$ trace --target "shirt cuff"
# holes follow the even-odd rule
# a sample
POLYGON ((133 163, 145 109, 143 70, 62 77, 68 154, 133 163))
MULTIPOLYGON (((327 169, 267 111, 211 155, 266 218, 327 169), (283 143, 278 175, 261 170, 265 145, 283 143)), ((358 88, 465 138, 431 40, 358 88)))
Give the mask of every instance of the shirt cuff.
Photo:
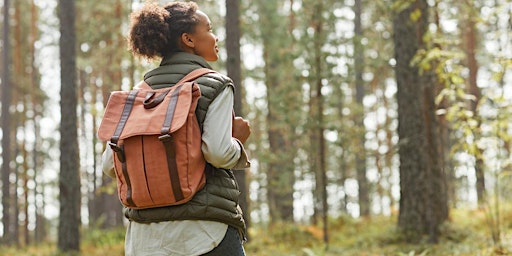
POLYGON ((234 138, 232 139, 234 140, 239 144, 241 153, 238 161, 234 167, 231 169, 237 170, 241 170, 247 168, 249 168, 251 165, 250 161, 247 159, 249 159, 246 151, 243 145, 238 139, 234 138))

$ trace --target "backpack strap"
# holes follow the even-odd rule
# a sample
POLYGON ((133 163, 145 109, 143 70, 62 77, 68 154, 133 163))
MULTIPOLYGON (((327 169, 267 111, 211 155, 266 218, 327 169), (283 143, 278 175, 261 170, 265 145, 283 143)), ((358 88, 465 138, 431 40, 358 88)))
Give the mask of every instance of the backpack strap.
POLYGON ((178 174, 177 168, 176 157, 176 148, 173 136, 169 133, 171 126, 175 108, 177 103, 178 96, 183 84, 194 80, 204 75, 205 74, 215 72, 215 71, 208 69, 204 68, 200 68, 193 71, 188 74, 184 77, 176 84, 177 88, 173 92, 171 96, 171 100, 167 109, 167 112, 162 129, 161 130, 162 136, 159 137, 159 140, 163 143, 166 153, 168 169, 174 196, 176 200, 180 201, 184 198, 183 193, 181 189, 180 178, 178 174))
POLYGON ((108 143, 117 156, 119 160, 122 164, 122 168, 123 174, 126 178, 127 188, 128 186, 127 195, 127 200, 130 205, 135 205, 132 199, 131 183, 127 172, 126 161, 124 150, 124 145, 119 146, 118 144, 119 138, 123 130, 133 108, 135 99, 137 95, 138 91, 136 90, 131 90, 126 100, 120 120, 117 125, 116 129, 109 142, 108 143))
POLYGON ((141 81, 135 86, 134 85, 134 89, 145 89, 150 90, 152 89, 151 86, 150 86, 143 80, 141 81))
MULTIPOLYGON (((216 71, 206 68, 199 68, 189 73, 176 83, 176 85, 179 85, 186 82, 192 81, 208 73, 215 73, 216 71)), ((150 90, 152 89, 150 85, 143 80, 133 88, 136 89, 145 89, 150 90)))
POLYGON ((178 85, 179 85, 186 82, 192 81, 206 74, 211 73, 216 73, 216 71, 206 68, 200 68, 194 70, 185 76, 179 81, 175 84, 178 85))
POLYGON ((215 72, 213 70, 205 68, 201 68, 193 71, 188 74, 175 84, 176 88, 170 98, 170 102, 167 111, 166 117, 164 121, 163 126, 161 130, 162 135, 165 135, 169 133, 172 124, 172 120, 174 115, 174 111, 177 103, 179 93, 184 83, 192 81, 204 75, 205 74, 215 72))

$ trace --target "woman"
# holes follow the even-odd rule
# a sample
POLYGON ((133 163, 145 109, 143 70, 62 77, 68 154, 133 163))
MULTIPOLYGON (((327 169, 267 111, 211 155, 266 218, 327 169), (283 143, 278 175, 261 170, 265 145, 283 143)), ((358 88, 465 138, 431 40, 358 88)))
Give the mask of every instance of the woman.
MULTIPOLYGON (((233 117, 234 87, 231 79, 218 73, 209 73, 196 80, 200 87, 202 96, 199 100, 196 113, 202 132, 202 150, 208 166, 205 171, 207 178, 205 188, 198 192, 191 201, 181 205, 151 209, 137 210, 125 208, 124 213, 130 221, 126 232, 125 251, 126 255, 245 255, 242 243, 245 239, 245 225, 238 202, 239 191, 231 169, 242 169, 250 166, 243 145, 250 134, 250 128, 247 121, 239 117, 233 117)), ((144 80, 154 89, 172 86, 188 73, 199 68, 211 68, 207 61, 218 61, 218 41, 212 30, 211 22, 206 14, 199 10, 194 2, 173 2, 161 7, 154 3, 148 3, 141 9, 132 14, 128 41, 130 49, 135 55, 150 59, 161 58, 161 65, 144 75, 144 80)), ((110 176, 114 175, 109 160, 105 160, 104 169, 110 176)))

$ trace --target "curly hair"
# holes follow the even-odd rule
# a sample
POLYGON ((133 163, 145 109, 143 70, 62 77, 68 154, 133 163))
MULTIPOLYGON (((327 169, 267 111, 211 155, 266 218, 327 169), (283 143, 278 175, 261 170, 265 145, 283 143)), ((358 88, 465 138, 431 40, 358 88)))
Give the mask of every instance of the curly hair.
POLYGON ((181 51, 179 41, 183 33, 193 33, 198 21, 195 14, 199 8, 195 2, 171 2, 162 7, 155 3, 147 3, 139 10, 131 14, 131 21, 129 34, 127 39, 128 41, 129 50, 135 55, 150 59, 167 56, 175 52, 181 51))

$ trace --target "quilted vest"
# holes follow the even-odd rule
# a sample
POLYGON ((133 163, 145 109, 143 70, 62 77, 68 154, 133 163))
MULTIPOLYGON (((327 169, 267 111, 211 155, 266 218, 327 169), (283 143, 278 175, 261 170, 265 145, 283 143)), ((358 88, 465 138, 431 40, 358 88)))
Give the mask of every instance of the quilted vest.
MULTIPOLYGON (((242 213, 238 203, 240 192, 234 176, 231 170, 219 169, 207 164, 206 173, 206 184, 204 188, 195 194, 193 198, 185 204, 165 207, 135 210, 137 209, 124 208, 124 216, 130 220, 141 223, 147 223, 177 220, 208 220, 222 222, 237 228, 245 240, 246 228, 242 213)), ((144 80, 154 89, 172 86, 184 76, 192 70, 203 67, 207 68, 211 68, 203 59, 196 55, 185 53, 177 53, 169 58, 164 58, 160 66, 144 75, 144 80)), ((195 81, 200 85, 201 94, 196 111, 196 115, 201 128, 202 129, 208 108, 212 101, 228 86, 233 87, 232 79, 218 73, 212 73, 199 78, 195 81)))

